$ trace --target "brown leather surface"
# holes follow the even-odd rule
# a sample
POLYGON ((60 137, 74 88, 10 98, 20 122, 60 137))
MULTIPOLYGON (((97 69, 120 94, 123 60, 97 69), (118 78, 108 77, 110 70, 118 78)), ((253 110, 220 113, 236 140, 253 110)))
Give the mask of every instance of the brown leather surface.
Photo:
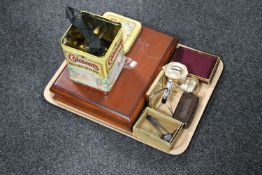
POLYGON ((58 100, 62 101, 71 105, 77 106, 86 112, 92 112, 93 115, 104 119, 108 122, 113 123, 117 123, 123 126, 124 129, 130 130, 144 106, 145 100, 145 94, 153 80, 157 75, 161 69, 162 66, 170 60, 178 41, 178 39, 145 27, 143 27, 142 30, 133 46, 127 56, 137 61, 138 65, 133 69, 123 69, 119 77, 111 91, 107 94, 89 87, 73 82, 70 78, 66 66, 65 68, 52 86, 51 91, 55 93, 58 100))

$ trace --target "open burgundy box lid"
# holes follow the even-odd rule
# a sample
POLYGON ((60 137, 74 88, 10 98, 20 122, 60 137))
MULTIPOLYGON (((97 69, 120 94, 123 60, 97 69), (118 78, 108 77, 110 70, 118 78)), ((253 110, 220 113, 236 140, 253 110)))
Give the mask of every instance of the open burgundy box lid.
POLYGON ((180 46, 182 47, 177 48, 175 53, 172 59, 172 61, 179 62, 183 64, 187 67, 189 74, 189 75, 193 76, 206 83, 210 84, 214 75, 220 60, 217 56, 216 56, 189 48, 180 46))

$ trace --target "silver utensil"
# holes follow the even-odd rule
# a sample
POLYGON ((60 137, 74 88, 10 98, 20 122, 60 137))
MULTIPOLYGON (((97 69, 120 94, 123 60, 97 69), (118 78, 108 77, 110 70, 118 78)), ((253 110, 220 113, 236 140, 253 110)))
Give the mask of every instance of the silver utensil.
POLYGON ((167 142, 170 142, 172 140, 173 134, 169 133, 159 122, 158 120, 153 117, 149 115, 148 114, 147 119, 161 134, 161 139, 162 139, 167 142))

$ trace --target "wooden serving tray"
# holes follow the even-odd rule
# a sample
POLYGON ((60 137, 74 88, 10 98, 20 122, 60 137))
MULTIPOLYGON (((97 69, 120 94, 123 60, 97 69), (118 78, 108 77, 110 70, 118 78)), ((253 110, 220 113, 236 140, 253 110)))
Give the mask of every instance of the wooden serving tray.
MULTIPOLYGON (((218 67, 210 84, 202 84, 198 93, 199 99, 198 107, 195 113, 194 119, 193 119, 189 128, 183 130, 181 134, 177 140, 174 146, 169 153, 169 154, 176 155, 183 153, 187 148, 190 142, 198 124, 203 113, 205 109, 211 95, 218 81, 223 69, 223 63, 224 62, 220 61, 218 67)), ((62 102, 55 99, 54 96, 55 94, 50 91, 50 89, 53 84, 66 66, 65 60, 52 78, 47 85, 44 91, 44 96, 46 100, 52 104, 67 110, 97 123, 121 133, 132 138, 136 140, 144 143, 143 141, 133 136, 131 131, 128 131, 122 128, 105 121, 90 114, 86 112, 79 110, 76 108, 72 106, 67 105, 62 102)), ((189 47, 179 44, 178 47, 181 46, 189 48, 189 47)), ((149 145, 153 147, 155 146, 153 145, 149 145)), ((191 49, 195 50, 196 49, 190 48, 191 49)))

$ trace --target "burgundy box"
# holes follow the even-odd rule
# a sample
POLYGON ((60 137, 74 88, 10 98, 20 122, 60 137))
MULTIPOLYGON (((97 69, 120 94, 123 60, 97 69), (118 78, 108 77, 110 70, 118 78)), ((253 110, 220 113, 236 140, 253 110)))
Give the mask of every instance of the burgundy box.
POLYGON ((181 46, 179 47, 178 47, 172 59, 172 61, 179 62, 187 66, 188 72, 193 76, 204 82, 209 84, 210 83, 217 68, 219 62, 219 58, 216 56, 206 53, 194 50, 181 46))

